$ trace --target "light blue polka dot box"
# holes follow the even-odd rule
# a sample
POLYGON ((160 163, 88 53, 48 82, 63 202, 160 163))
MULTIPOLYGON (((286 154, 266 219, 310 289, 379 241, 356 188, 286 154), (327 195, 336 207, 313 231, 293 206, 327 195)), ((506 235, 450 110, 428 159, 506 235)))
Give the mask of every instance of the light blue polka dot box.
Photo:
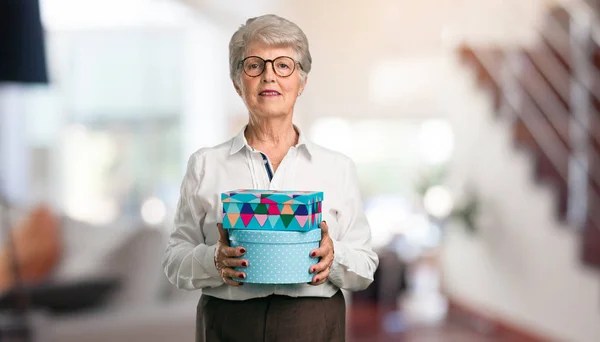
POLYGON ((321 229, 317 228, 307 232, 289 231, 275 231, 241 230, 236 229, 228 231, 231 247, 243 246, 246 250, 246 254, 242 257, 248 261, 248 268, 235 268, 239 271, 246 273, 246 279, 234 279, 241 282, 264 284, 284 284, 307 283, 312 281, 313 274, 310 273, 310 267, 318 262, 319 258, 310 257, 310 252, 319 247, 321 236, 321 229))
POLYGON ((285 191, 240 189, 221 193, 221 199, 223 206, 223 228, 228 229, 263 230, 302 231, 309 231, 318 227, 322 219, 321 211, 323 198, 323 192, 311 191, 285 191))

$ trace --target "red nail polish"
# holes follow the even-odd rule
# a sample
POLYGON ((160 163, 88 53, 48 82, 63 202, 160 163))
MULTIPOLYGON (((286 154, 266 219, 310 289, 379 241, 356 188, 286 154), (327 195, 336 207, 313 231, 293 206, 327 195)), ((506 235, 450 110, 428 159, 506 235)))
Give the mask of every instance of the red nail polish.
POLYGON ((312 252, 311 256, 314 257, 316 256, 316 252, 312 252))
POLYGON ((311 273, 314 273, 315 271, 314 267, 312 270, 311 268, 311 273))
POLYGON ((242 262, 242 266, 244 267, 247 267, 247 263, 245 262, 246 261, 242 262))
POLYGON ((315 283, 318 283, 319 282, 319 278, 316 278, 315 281, 315 283))
POLYGON ((240 251, 242 254, 246 253, 246 250, 243 248, 241 248, 240 251))
POLYGON ((243 274, 242 274, 238 277, 241 279, 245 279, 245 275, 243 274))

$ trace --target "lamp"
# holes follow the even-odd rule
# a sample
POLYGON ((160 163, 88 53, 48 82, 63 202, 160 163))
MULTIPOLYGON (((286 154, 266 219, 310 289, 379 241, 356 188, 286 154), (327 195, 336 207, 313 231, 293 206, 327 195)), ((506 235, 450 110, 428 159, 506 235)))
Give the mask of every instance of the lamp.
POLYGON ((0 83, 6 82, 21 83, 48 83, 44 38, 38 0, 0 0, 0 83))

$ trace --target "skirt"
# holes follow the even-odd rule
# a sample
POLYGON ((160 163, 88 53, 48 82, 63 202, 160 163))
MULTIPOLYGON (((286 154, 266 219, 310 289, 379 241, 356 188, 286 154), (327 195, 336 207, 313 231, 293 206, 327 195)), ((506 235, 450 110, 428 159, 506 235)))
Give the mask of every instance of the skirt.
POLYGON ((206 295, 202 295, 197 308, 196 331, 196 342, 235 342, 240 341, 263 342, 293 342, 297 341, 326 342, 345 342, 345 321, 346 311, 344 297, 340 290, 332 298, 311 297, 294 297, 275 295, 241 301, 224 300, 206 295))

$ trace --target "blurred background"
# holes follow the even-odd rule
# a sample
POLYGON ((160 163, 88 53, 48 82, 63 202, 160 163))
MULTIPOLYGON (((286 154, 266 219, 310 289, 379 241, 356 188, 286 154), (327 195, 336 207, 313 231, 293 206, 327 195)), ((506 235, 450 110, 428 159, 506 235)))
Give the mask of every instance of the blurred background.
MULTIPOLYGON (((228 43, 232 34, 247 18, 272 12, 296 22, 308 35, 314 65, 306 89, 296 106, 295 120, 312 141, 347 154, 356 162, 364 201, 380 263, 375 282, 365 291, 348 294, 348 341, 600 341, 600 30, 600 0, 373 0, 369 1, 265 0, 1 0, 0 5, 0 188, 5 198, 0 265, 7 265, 8 227, 12 228, 18 256, 22 256, 21 280, 30 286, 29 311, 38 341, 193 341, 198 292, 181 292, 168 283, 160 266, 188 156, 199 148, 226 141, 247 123, 247 114, 228 77, 228 43)), ((12 273, 0 269, 1 309, 16 303, 11 295, 12 273)))

